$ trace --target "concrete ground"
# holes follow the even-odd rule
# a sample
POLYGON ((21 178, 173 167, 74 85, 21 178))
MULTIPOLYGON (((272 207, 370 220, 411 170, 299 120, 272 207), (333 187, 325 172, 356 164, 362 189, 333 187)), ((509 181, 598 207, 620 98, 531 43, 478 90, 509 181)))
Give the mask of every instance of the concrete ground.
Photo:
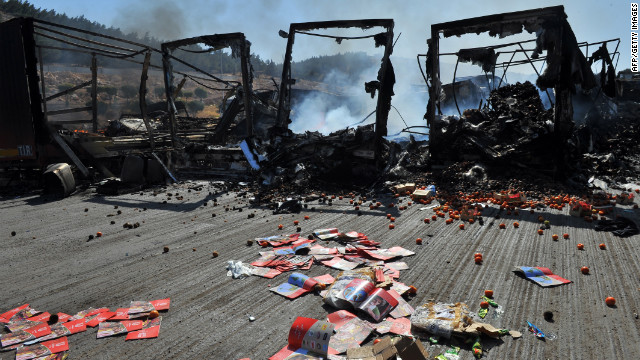
MULTIPOLYGON (((127 308, 130 301, 171 298, 171 308, 163 317, 159 339, 125 341, 123 337, 96 339, 96 329, 70 336, 70 359, 266 359, 286 345, 289 328, 297 315, 322 319, 333 310, 323 304, 320 296, 312 294, 290 301, 269 291, 270 287, 286 282, 287 273, 270 280, 254 276, 239 281, 226 276, 227 260, 250 262, 258 258, 259 246, 246 246, 247 239, 296 231, 293 220, 300 220, 303 236, 319 228, 336 227, 342 231, 359 231, 382 243, 382 247, 401 246, 417 253, 404 259, 411 269, 402 271, 400 281, 417 287, 419 293, 408 302, 416 308, 430 298, 442 302, 466 302, 474 312, 484 289, 494 289, 494 299, 505 309, 501 317, 493 318, 491 311, 486 321, 493 325, 523 332, 522 338, 486 343, 486 359, 638 359, 640 348, 640 254, 639 235, 623 239, 593 230, 593 225, 554 209, 493 218, 498 209, 485 210, 485 225, 475 223, 462 230, 441 220, 426 225, 422 220, 433 213, 414 204, 405 210, 383 208, 371 211, 366 206, 359 217, 346 200, 335 200, 331 206, 314 202, 300 214, 274 215, 268 209, 250 207, 247 199, 231 193, 218 193, 206 183, 199 192, 197 182, 186 183, 151 190, 120 196, 97 196, 90 190, 56 201, 46 201, 37 194, 0 199, 0 313, 28 302, 38 310, 73 314, 89 307, 127 308), (513 274, 513 266, 545 266, 573 283, 546 289, 513 274), (525 329, 528 320, 556 339, 541 342, 525 329), (540 213, 552 224, 542 237, 536 233, 540 213), (397 218, 395 230, 388 230, 388 211, 397 218), (617 298, 617 307, 607 307, 603 301, 608 295, 617 298), (570 239, 553 241, 550 234, 570 233, 570 239), (474 265, 473 253, 483 252, 484 264, 474 265), (553 311, 554 322, 544 321, 543 311, 553 311), (140 227, 128 231, 122 224, 140 222, 140 227), (581 266, 590 266, 591 275, 581 275, 581 266), (87 241, 89 235, 102 232, 104 236, 87 241), (501 231, 498 226, 502 220, 510 226, 501 231), (577 250, 576 243, 585 243, 585 251, 577 250), (425 239, 422 246, 414 244, 417 237, 425 239), (521 224, 517 230, 510 225, 515 219, 521 224), (218 251, 220 256, 213 259, 211 251, 218 251), (163 246, 169 246, 169 253, 163 254, 163 246), (604 241, 607 250, 597 248, 604 241), (167 201, 167 193, 175 194, 167 201)), ((314 276, 329 273, 336 277, 339 271, 316 264, 307 273, 314 276)), ((616 210, 638 222, 639 211, 624 207, 616 210)), ((425 344, 433 357, 447 348, 425 344)), ((474 358, 468 349, 461 351, 461 360, 474 358)), ((0 359, 13 359, 14 352, 0 353, 0 359)))

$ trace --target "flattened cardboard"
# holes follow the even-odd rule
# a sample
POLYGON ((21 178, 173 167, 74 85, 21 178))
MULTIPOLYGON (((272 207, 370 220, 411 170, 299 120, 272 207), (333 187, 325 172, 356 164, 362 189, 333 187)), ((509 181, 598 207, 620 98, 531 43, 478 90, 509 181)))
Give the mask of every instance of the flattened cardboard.
POLYGON ((419 339, 414 339, 410 337, 403 337, 396 342, 394 346, 399 356, 403 359, 426 360, 430 357, 428 353, 419 339))
POLYGON ((115 311, 115 315, 110 319, 113 320, 129 320, 130 318, 128 311, 129 311, 129 308, 119 308, 115 311))
POLYGON ((41 323, 41 324, 22 330, 17 331, 12 333, 2 335, 0 338, 0 342, 3 348, 4 347, 20 343, 42 337, 47 335, 51 333, 51 329, 46 323, 41 323))
POLYGON ((85 318, 86 326, 93 327, 97 326, 101 323, 113 317, 117 313, 113 312, 102 312, 102 313, 89 317, 85 318))
POLYGON ((271 288, 270 291, 274 292, 287 298, 292 299, 296 298, 313 290, 315 285, 319 283, 312 278, 300 273, 294 273, 289 276, 287 283, 281 284, 275 288, 271 288))
POLYGON ((168 310, 170 306, 170 297, 165 299, 155 300, 150 302, 144 301, 132 301, 128 313, 129 315, 141 313, 147 313, 154 310, 160 311, 164 310, 168 310))
POLYGON ((133 331, 128 333, 125 340, 135 340, 142 339, 155 338, 159 336, 160 327, 162 319, 161 316, 154 319, 149 320, 145 321, 141 330, 133 331))
POLYGON ((41 343, 29 346, 25 346, 18 349, 16 355, 16 360, 27 360, 52 354, 58 353, 69 350, 68 340, 67 337, 61 337, 63 338, 43 342, 41 343))
POLYGON ((143 329, 144 321, 140 320, 124 320, 126 321, 114 322, 103 322, 99 324, 99 328, 97 334, 97 338, 101 338, 143 329))
POLYGON ((339 234, 339 232, 337 228, 330 228, 326 229, 322 229, 314 231, 314 235, 320 239, 323 240, 331 239, 333 238, 337 238, 339 234))
POLYGON ((359 347, 362 342, 370 335, 373 330, 373 326, 369 323, 356 317, 346 322, 336 329, 336 333, 332 336, 329 342, 330 348, 335 349, 337 353, 343 353, 351 348, 359 347))
POLYGON ((271 279, 281 274, 282 272, 276 269, 267 268, 263 267, 256 267, 255 269, 254 267, 253 275, 271 279))
POLYGON ((25 304, 23 305, 15 308, 8 311, 4 313, 0 314, 0 322, 3 323, 8 323, 13 316, 20 311, 27 308, 30 304, 25 304))
POLYGON ((541 267, 535 267, 517 266, 513 271, 520 274, 525 276, 529 280, 533 281, 539 285, 543 287, 548 287, 561 285, 571 283, 571 281, 563 278, 557 275, 553 274, 549 268, 541 267))
POLYGON ((81 332, 86 331, 86 325, 84 317, 76 320, 70 321, 63 323, 57 323, 51 326, 51 333, 33 342, 42 342, 47 341, 74 334, 81 332))
POLYGON ((342 270, 351 270, 357 267, 359 265, 356 263, 354 263, 346 260, 339 257, 334 257, 333 259, 321 262, 323 265, 337 269, 342 270))
POLYGON ((330 353, 334 354, 336 352, 329 348, 329 343, 333 333, 334 325, 326 322, 304 317, 298 317, 291 326, 288 338, 288 344, 277 353, 269 358, 271 360, 282 360, 295 358, 297 359, 303 356, 310 359, 325 358, 330 353))

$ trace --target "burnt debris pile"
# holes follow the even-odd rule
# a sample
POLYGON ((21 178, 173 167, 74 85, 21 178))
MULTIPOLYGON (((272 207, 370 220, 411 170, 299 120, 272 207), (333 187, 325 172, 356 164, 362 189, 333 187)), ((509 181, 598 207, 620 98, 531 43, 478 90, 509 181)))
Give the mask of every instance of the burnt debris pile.
MULTIPOLYGON (((324 136, 317 132, 308 132, 279 138, 263 147, 268 159, 260 163, 260 173, 263 185, 284 186, 304 188, 314 183, 359 184, 370 184, 379 176, 374 155, 375 134, 373 124, 354 128, 343 129, 324 136)), ((388 150, 389 144, 384 142, 380 147, 388 150)))
POLYGON ((550 161, 549 143, 553 141, 553 110, 545 110, 537 90, 532 83, 509 85, 493 90, 488 100, 489 105, 482 109, 469 109, 464 111, 462 117, 451 116, 443 117, 434 122, 431 131, 431 153, 446 161, 462 161, 481 160, 487 162, 499 162, 503 164, 517 164, 533 166, 543 166, 550 161))

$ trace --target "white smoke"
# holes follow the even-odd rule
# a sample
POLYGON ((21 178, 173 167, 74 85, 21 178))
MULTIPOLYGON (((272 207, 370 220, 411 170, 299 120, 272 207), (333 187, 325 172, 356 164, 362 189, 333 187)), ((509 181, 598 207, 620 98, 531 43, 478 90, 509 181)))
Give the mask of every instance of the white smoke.
POLYGON ((364 91, 364 83, 376 79, 378 67, 363 68, 358 74, 347 74, 335 69, 331 69, 322 82, 328 87, 328 91, 318 91, 312 92, 296 103, 292 108, 291 116, 292 122, 289 127, 294 133, 302 133, 306 131, 317 131, 325 135, 338 130, 352 126, 369 124, 375 122, 375 114, 363 122, 369 113, 375 110, 376 100, 364 91))

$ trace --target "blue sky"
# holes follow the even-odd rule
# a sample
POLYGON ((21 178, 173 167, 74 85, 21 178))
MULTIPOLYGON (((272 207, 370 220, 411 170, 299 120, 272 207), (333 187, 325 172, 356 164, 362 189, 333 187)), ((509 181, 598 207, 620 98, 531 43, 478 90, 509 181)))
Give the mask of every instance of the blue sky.
MULTIPOLYGON (((596 41, 620 37, 622 41, 620 48, 621 56, 619 70, 629 67, 630 47, 630 0, 577 0, 561 2, 554 0, 513 0, 509 2, 493 0, 436 1, 426 0, 419 1, 355 0, 348 1, 328 0, 317 1, 289 0, 255 0, 235 1, 207 0, 157 1, 98 0, 91 2, 84 0, 29 0, 35 6, 58 11, 71 16, 83 15, 90 20, 119 27, 126 31, 148 32, 153 35, 171 40, 198 35, 232 32, 243 32, 252 43, 252 51, 264 58, 270 58, 280 63, 283 57, 286 41, 277 35, 279 29, 287 30, 289 23, 340 19, 391 18, 395 20, 395 34, 402 33, 394 52, 395 56, 415 58, 416 53, 426 53, 426 40, 431 24, 502 12, 524 10, 537 7, 564 5, 570 23, 579 41, 596 41)), ((318 46, 298 40, 294 49, 299 57, 318 55, 318 46)), ((460 45, 476 46, 483 41, 498 43, 500 39, 492 39, 464 39, 460 45)))

